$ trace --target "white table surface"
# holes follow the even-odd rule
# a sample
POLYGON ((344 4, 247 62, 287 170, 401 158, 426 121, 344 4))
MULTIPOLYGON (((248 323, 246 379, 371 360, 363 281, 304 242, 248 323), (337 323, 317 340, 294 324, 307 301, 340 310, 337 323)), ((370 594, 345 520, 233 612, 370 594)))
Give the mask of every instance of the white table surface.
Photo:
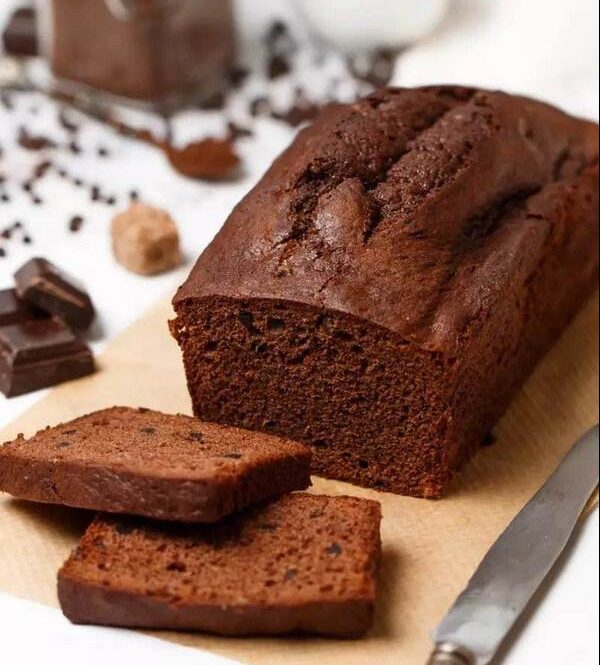
MULTIPOLYGON (((13 271, 32 255, 43 254, 82 278, 95 299, 101 321, 90 342, 98 351, 156 300, 172 292, 188 272, 192 261, 211 239, 234 204, 260 176, 276 154, 291 140, 292 131, 279 123, 263 119, 256 125, 256 137, 240 143, 246 171, 244 179, 232 184, 207 185, 187 181, 175 175, 158 152, 147 146, 120 138, 102 126, 87 121, 81 135, 84 157, 61 154, 61 163, 118 196, 122 208, 131 189, 138 189, 145 200, 170 210, 179 225, 187 263, 179 270, 157 278, 139 278, 117 267, 111 256, 107 229, 113 211, 103 205, 90 203, 88 195, 48 176, 39 189, 46 204, 35 209, 22 194, 8 206, 0 206, 0 229, 21 218, 34 238, 32 246, 13 241, 5 245, 8 256, 0 260, 0 289, 10 284, 13 271), (66 232, 67 221, 75 214, 83 214, 86 222, 78 235, 66 232), (93 156, 98 144, 110 148, 111 160, 101 161, 93 156)), ((433 36, 404 54, 398 64, 394 83, 405 85, 439 82, 474 84, 542 97, 572 112, 594 118, 598 113, 598 3, 594 0, 454 0, 452 14, 433 36)), ((518 639, 503 661, 507 665, 590 665, 598 663, 598 511, 587 521, 560 569, 552 578, 535 613, 523 626, 518 639)), ((41 662, 79 663, 83 657, 88 663, 125 662, 125 657, 143 658, 145 663, 194 663, 205 665, 221 662, 210 655, 169 644, 131 632, 108 629, 72 627, 58 611, 0 594, 0 663, 19 665, 41 662)), ((0 140, 12 178, 25 177, 38 157, 9 149, 19 122, 62 139, 51 103, 42 98, 22 97, 16 112, 6 120, 0 117, 0 140)), ((239 14, 249 35, 259 31, 269 16, 291 14, 290 3, 283 0, 239 0, 239 14)), ((176 122, 176 136, 183 139, 221 131, 224 123, 219 113, 187 113, 176 122)), ((9 400, 0 395, 0 428, 41 398, 43 392, 9 400)), ((298 76, 317 90, 320 73, 309 65, 298 76)), ((4 0, 0 4, 0 26, 14 1, 4 0)), ((290 85, 277 83, 275 95, 284 98, 290 85)), ((334 59, 326 65, 334 73, 340 62, 334 59)), ((254 80, 249 84, 259 90, 264 83, 254 80)))

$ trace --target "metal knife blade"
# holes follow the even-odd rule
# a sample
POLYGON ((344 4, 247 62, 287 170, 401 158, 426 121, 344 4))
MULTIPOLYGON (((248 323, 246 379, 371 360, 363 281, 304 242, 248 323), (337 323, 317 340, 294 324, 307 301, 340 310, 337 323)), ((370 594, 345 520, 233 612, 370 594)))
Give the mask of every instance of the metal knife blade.
POLYGON ((436 648, 428 665, 488 665, 512 627, 564 549, 588 500, 598 487, 599 431, 597 426, 588 432, 576 443, 544 485, 514 519, 488 552, 467 586, 436 630, 434 636, 436 648))

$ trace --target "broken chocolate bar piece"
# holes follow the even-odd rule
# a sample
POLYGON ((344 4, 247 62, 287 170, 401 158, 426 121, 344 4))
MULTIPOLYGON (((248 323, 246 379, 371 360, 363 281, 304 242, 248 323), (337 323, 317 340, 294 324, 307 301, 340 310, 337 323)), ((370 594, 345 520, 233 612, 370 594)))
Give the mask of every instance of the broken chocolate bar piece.
POLYGON ((46 259, 40 258, 34 258, 22 266, 15 275, 15 279, 18 295, 28 302, 61 319, 71 328, 82 331, 90 327, 95 315, 95 311, 89 296, 82 286, 73 278, 64 273, 46 259))
POLYGON ((21 322, 34 318, 43 318, 44 314, 42 311, 32 307, 19 298, 14 288, 13 289, 0 290, 0 326, 4 326, 21 322))
POLYGON ((30 320, 0 327, 0 389, 8 398, 51 386, 92 373, 95 368, 92 353, 88 346, 77 338, 67 326, 57 319, 48 318, 30 320))

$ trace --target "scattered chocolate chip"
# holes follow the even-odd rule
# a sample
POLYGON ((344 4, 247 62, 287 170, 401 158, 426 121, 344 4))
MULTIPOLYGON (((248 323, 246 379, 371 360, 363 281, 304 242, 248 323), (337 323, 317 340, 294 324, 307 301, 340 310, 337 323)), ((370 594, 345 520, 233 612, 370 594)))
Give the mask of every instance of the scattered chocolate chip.
POLYGON ((297 569, 289 569, 285 571, 284 576, 284 580, 287 581, 293 580, 297 575, 297 569))
POLYGON ((226 453, 220 456, 224 458, 235 459, 240 459, 244 456, 242 454, 236 453, 226 453))
POLYGON ((46 174, 52 167, 52 162, 49 160, 45 160, 36 165, 33 172, 33 178, 36 180, 43 178, 46 174))
POLYGON ((155 433, 156 431, 156 429, 151 427, 147 427, 145 428, 141 428, 141 432, 146 434, 151 435, 155 433))
POLYGON ((288 27, 282 20, 275 20, 270 26, 265 36, 265 44, 270 53, 291 54, 296 50, 297 44, 288 27))
POLYGON ((237 88, 241 87, 246 80, 250 73, 248 69, 242 66, 238 65, 234 65, 230 70, 228 75, 229 81, 233 88, 237 88))
POLYGON ((20 146, 25 149, 31 151, 39 151, 56 147, 56 144, 50 139, 43 136, 30 134, 25 127, 20 127, 19 129, 17 141, 20 146))
POLYGON ((189 432, 187 438, 191 441, 198 442, 202 442, 203 440, 203 434, 200 432, 195 432, 191 431, 193 432, 189 432))
POLYGON ((291 69, 291 65, 285 56, 277 54, 273 54, 269 56, 267 64, 267 77, 271 80, 275 80, 290 73, 291 69))
POLYGON ((66 131, 70 133, 75 133, 79 130, 79 126, 71 120, 69 118, 65 109, 61 109, 58 114, 58 121, 60 126, 66 131))
POLYGON ((73 217, 72 217, 69 223, 69 230, 74 233, 78 232, 81 228, 83 224, 84 220, 82 216, 78 215, 73 217))

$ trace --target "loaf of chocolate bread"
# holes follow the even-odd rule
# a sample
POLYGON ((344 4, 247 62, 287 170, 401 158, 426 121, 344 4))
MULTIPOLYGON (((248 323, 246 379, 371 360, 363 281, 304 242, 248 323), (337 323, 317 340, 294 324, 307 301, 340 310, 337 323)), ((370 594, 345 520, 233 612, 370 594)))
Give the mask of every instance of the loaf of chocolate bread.
POLYGON ((181 346, 195 413, 203 419, 271 432, 311 444, 315 450, 315 473, 380 489, 417 496, 438 497, 446 491, 454 471, 476 450, 529 373, 595 287, 598 265, 598 130, 596 124, 576 119, 546 104, 498 92, 451 87, 382 90, 352 105, 329 107, 278 159, 255 189, 239 204, 176 295, 172 331, 181 346))

